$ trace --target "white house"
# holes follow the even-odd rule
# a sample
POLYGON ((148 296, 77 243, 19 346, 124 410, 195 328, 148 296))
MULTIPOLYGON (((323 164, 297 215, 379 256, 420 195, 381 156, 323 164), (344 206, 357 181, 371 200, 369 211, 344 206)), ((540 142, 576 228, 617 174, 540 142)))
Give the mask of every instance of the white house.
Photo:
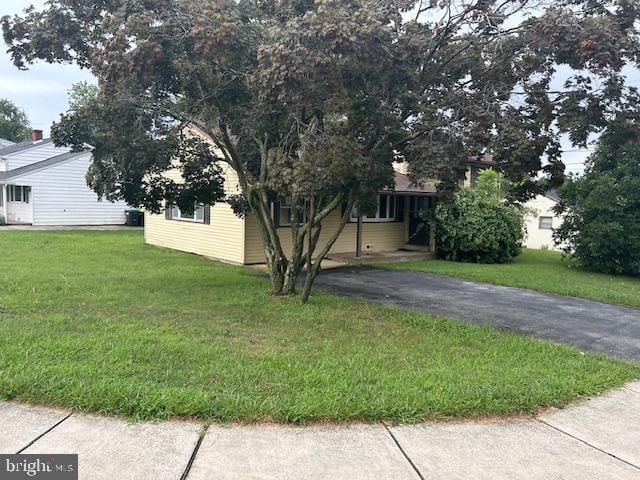
POLYGON ((525 220, 527 231, 527 236, 525 240, 524 246, 533 249, 538 249, 547 248, 551 250, 559 250, 553 240, 553 230, 561 225, 562 219, 553 211, 553 207, 558 203, 560 199, 558 195, 554 190, 550 190, 545 194, 539 195, 528 201, 524 206, 533 213, 526 216, 525 220))
POLYGON ((126 204, 122 202, 99 201, 97 195, 86 184, 86 174, 91 161, 91 151, 71 152, 69 148, 55 146, 50 139, 42 139, 42 131, 35 130, 31 141, 22 142, 0 148, 0 213, 7 223, 42 225, 93 225, 124 224, 126 204))
MULTIPOLYGON (((532 249, 542 249, 559 250, 553 240, 553 232, 555 228, 559 227, 563 219, 554 213, 553 208, 560 200, 558 193, 553 189, 544 194, 538 195, 525 203, 524 206, 530 213, 525 216, 525 222, 527 233, 523 246, 532 249)), ((471 161, 463 179, 459 182, 462 187, 475 188, 479 172, 486 168, 491 168, 494 164, 492 159, 475 159, 471 161)))

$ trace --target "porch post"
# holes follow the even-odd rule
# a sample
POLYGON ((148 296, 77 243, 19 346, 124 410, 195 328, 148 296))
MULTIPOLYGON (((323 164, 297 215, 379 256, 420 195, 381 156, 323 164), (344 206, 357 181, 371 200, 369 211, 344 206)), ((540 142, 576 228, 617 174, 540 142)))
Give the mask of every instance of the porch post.
POLYGON ((362 246, 362 215, 361 215, 359 210, 358 209, 358 213, 356 229, 356 258, 359 258, 361 256, 362 246))
POLYGON ((429 244, 428 248, 430 253, 435 253, 436 251, 436 222, 433 220, 431 220, 429 226, 429 244))
POLYGON ((3 183, 2 187, 2 191, 0 193, 2 196, 2 214, 4 218, 4 222, 6 223, 8 221, 7 217, 8 213, 8 207, 7 202, 8 204, 7 189, 7 185, 3 183))

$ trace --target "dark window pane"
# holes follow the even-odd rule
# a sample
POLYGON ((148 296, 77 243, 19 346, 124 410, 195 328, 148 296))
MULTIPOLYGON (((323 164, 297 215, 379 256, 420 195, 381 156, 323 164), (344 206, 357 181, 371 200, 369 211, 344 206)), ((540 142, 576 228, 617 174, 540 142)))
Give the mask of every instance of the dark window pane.
POLYGON ((379 213, 378 217, 381 218, 386 218, 387 216, 387 202, 388 200, 387 195, 380 195, 379 198, 379 213))

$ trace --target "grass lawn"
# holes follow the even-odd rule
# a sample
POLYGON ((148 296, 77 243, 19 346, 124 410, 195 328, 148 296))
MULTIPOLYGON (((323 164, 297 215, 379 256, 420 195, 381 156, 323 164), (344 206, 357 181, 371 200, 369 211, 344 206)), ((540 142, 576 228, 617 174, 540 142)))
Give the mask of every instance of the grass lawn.
POLYGON ((440 260, 414 261, 382 265, 383 268, 427 272, 507 286, 518 287, 618 304, 640 307, 640 278, 617 276, 596 273, 577 267, 567 260, 562 260, 560 252, 525 249, 512 263, 499 265, 474 264, 440 260))
POLYGON ((318 293, 302 308, 295 299, 271 299, 266 280, 250 269, 220 264, 191 255, 144 245, 138 232, 0 232, 0 397, 63 406, 138 419, 180 416, 214 420, 338 421, 383 419, 410 422, 425 419, 534 412, 540 406, 562 405, 581 396, 596 393, 640 376, 639 366, 516 335, 318 293))

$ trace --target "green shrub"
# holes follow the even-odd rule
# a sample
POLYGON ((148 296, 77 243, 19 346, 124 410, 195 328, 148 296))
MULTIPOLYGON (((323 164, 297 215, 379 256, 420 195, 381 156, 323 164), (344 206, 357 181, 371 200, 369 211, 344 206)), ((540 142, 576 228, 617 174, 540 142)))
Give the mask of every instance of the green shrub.
POLYGON ((457 193, 452 204, 438 206, 435 211, 437 252, 440 257, 450 260, 480 263, 507 263, 520 253, 525 231, 524 226, 523 214, 519 207, 505 203, 503 191, 504 182, 499 174, 491 170, 480 173, 477 190, 464 189, 457 193))
POLYGON ((4 217, 1 213, 0 215, 0 226, 6 225, 6 222, 4 217))
POLYGON ((562 198, 557 207, 557 213, 563 214, 563 222, 554 235, 556 242, 561 245, 565 253, 576 260, 583 266, 592 270, 611 274, 640 275, 640 144, 610 145, 604 140, 590 160, 583 176, 569 179, 562 188, 562 198))

